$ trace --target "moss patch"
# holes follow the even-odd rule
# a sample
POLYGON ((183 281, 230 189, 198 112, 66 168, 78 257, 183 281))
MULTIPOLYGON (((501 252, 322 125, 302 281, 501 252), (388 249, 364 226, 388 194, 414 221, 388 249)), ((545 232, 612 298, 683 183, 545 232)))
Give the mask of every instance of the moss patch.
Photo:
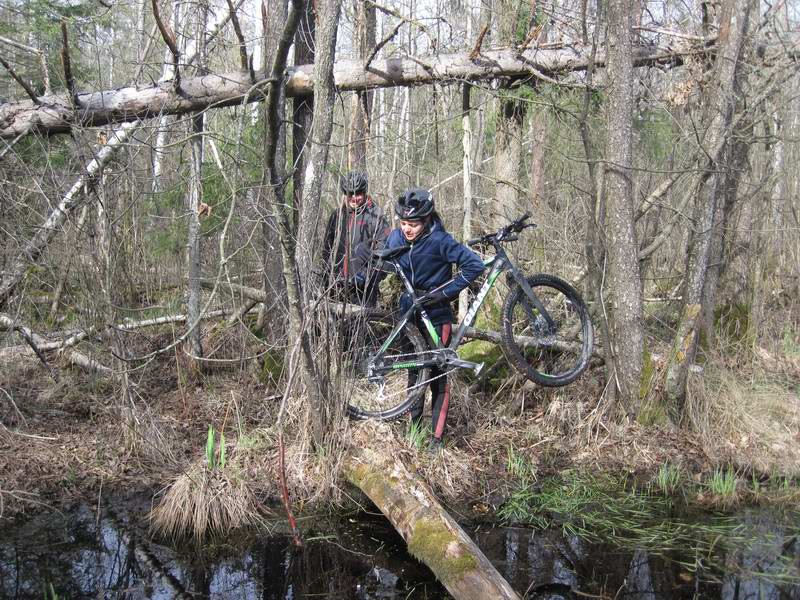
POLYGON ((422 518, 415 525, 412 533, 408 541, 408 549, 411 554, 428 565, 444 584, 459 578, 465 573, 477 567, 477 559, 471 554, 465 552, 459 538, 443 523, 437 520, 422 518))

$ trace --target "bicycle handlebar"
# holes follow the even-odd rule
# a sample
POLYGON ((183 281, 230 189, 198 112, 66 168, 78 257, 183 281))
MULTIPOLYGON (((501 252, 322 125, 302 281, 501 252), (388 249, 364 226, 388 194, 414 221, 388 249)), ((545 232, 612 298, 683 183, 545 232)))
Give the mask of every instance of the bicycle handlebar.
POLYGON ((519 236, 511 235, 513 233, 518 233, 529 227, 535 228, 537 224, 531 223, 524 223, 531 217, 530 213, 526 213, 517 219, 512 221, 507 225, 493 233, 469 240, 465 243, 469 246, 473 246, 483 244, 493 244, 499 242, 510 242, 519 240, 519 236))

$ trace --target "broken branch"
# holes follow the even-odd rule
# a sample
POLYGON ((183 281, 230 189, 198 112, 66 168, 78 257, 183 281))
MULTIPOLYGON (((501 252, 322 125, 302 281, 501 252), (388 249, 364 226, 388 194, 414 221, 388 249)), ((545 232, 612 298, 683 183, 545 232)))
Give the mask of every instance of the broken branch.
POLYGON ((14 70, 9 63, 0 56, 0 62, 14 80, 20 85, 35 104, 40 105, 41 103, 40 99, 34 91, 14 70))

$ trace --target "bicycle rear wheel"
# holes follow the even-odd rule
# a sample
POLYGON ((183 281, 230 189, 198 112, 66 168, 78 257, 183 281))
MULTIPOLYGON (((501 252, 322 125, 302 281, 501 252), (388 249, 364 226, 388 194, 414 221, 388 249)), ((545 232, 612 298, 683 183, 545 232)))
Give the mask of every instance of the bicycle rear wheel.
MULTIPOLYGON (((367 362, 376 355, 396 324, 392 315, 383 311, 366 311, 349 317, 341 324, 341 351, 338 356, 331 357, 335 372, 334 382, 347 399, 347 413, 350 418, 358 420, 367 419, 394 420, 409 412, 421 398, 425 390, 424 382, 429 378, 429 369, 397 369, 385 374, 380 382, 367 379, 367 362)), ((414 325, 407 323, 383 354, 385 358, 402 356, 410 360, 419 357, 427 351, 424 339, 414 325)))
POLYGON ((550 328, 542 315, 528 299, 523 289, 518 284, 504 302, 502 336, 504 349, 509 362, 526 377, 543 386, 550 387, 560 387, 575 381, 588 367, 593 346, 593 331, 587 308, 577 291, 566 282, 555 276, 540 274, 526 279, 531 288, 555 323, 555 329, 550 328))

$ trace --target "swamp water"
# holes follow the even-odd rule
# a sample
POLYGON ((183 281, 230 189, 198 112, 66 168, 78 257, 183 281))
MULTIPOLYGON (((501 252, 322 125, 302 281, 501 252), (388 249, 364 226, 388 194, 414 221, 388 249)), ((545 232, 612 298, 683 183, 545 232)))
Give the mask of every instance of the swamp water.
MULTIPOLYGON (((265 534, 204 548, 202 552, 171 548, 147 538, 141 526, 144 507, 115 509, 116 517, 104 512, 98 517, 94 507, 79 505, 67 513, 59 512, 0 527, 0 598, 68 599, 73 598, 249 598, 291 600, 306 598, 357 599, 437 599, 449 597, 427 568, 408 554, 401 538, 380 515, 361 514, 348 518, 301 524, 306 545, 302 551, 295 551, 286 533, 265 534)), ((614 598, 642 599, 697 598, 800 600, 800 543, 785 515, 766 511, 746 510, 737 515, 737 544, 728 548, 721 539, 716 547, 699 554, 689 548, 618 549, 606 544, 588 543, 559 531, 480 525, 468 529, 474 540, 522 597, 543 599, 614 598)))

